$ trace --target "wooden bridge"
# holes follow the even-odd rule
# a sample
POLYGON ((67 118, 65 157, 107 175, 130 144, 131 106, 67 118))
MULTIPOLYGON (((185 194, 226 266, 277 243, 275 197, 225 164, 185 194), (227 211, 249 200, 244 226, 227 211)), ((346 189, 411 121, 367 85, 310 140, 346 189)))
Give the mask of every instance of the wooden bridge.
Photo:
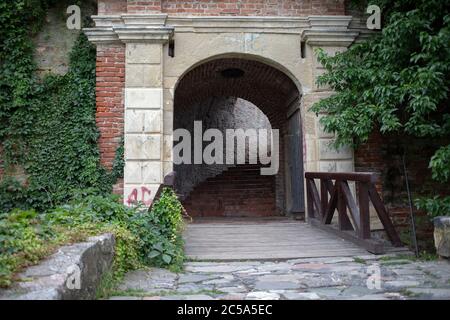
MULTIPOLYGON (((244 260, 276 260, 302 258, 355 256, 406 251, 403 247, 387 211, 378 194, 375 187, 377 176, 373 173, 338 173, 309 172, 305 173, 307 197, 307 223, 284 217, 254 218, 198 218, 188 224, 184 233, 186 256, 194 260, 219 260, 223 261, 244 260), (370 202, 383 227, 388 240, 372 239, 370 219, 370 202), (338 219, 333 219, 336 211, 338 219)), ((165 186, 172 186, 174 177, 170 176, 166 180, 165 186)))

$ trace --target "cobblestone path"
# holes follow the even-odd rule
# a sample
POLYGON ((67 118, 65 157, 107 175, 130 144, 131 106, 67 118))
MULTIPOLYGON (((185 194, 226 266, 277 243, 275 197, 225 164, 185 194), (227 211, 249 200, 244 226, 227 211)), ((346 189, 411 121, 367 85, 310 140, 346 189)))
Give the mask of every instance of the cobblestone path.
POLYGON ((450 260, 417 261, 407 256, 372 256, 300 259, 276 262, 266 261, 231 262, 187 262, 183 273, 178 274, 162 269, 139 270, 128 273, 118 289, 110 299, 124 299, 164 300, 173 299, 193 300, 210 299, 300 299, 304 300, 329 299, 450 299, 450 260))

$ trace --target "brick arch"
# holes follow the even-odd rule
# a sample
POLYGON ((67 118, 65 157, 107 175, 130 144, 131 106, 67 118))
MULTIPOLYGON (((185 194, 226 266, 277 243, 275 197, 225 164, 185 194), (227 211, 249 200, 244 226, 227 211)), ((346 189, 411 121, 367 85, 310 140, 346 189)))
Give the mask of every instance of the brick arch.
POLYGON ((300 93, 298 87, 291 78, 281 71, 265 63, 259 61, 236 57, 219 58, 205 62, 194 67, 182 76, 176 86, 174 102, 177 110, 181 111, 188 108, 194 104, 205 100, 210 97, 225 97, 230 96, 244 99, 249 101, 260 108, 262 112, 266 114, 274 128, 283 129, 283 125, 285 121, 287 109, 290 105, 299 101, 300 97, 300 93), (239 69, 244 72, 243 76, 238 78, 226 78, 222 75, 221 71, 232 68, 239 69))

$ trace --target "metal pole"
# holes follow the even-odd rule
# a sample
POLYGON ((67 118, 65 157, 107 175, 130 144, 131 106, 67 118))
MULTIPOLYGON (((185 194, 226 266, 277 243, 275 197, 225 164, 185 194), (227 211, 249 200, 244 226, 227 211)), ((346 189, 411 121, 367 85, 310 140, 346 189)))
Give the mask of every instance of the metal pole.
POLYGON ((413 211, 411 194, 410 191, 409 182, 405 161, 405 152, 402 157, 403 167, 406 186, 408 197, 410 213, 411 224, 412 230, 412 235, 416 258, 417 257, 419 256, 418 244, 417 243, 416 228, 415 219, 413 211))

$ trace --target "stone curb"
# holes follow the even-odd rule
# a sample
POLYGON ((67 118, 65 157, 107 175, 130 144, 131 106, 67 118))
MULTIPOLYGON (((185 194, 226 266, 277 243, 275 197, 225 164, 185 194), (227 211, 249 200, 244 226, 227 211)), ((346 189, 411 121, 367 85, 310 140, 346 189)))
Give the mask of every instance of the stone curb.
POLYGON ((15 282, 10 289, 0 290, 0 300, 75 300, 94 299, 96 295, 96 291, 103 274, 110 270, 114 257, 115 239, 113 234, 105 234, 98 236, 89 238, 86 242, 60 247, 57 252, 35 266, 31 266, 17 276, 19 281, 15 282))

